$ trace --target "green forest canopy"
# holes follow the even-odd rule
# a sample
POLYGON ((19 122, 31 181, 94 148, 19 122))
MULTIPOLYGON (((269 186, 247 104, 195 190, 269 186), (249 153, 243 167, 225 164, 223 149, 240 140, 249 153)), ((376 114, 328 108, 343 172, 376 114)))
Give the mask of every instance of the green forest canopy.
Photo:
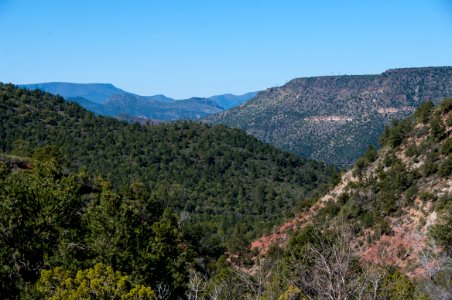
POLYGON ((200 234, 235 249, 241 249, 248 239, 258 235, 298 210, 302 203, 318 195, 327 188, 329 180, 337 173, 335 169, 316 162, 302 159, 265 144, 239 130, 189 122, 180 122, 151 126, 142 126, 119 121, 109 117, 99 117, 75 104, 66 102, 61 98, 38 90, 30 91, 13 86, 0 84, 0 151, 11 153, 24 157, 52 155, 70 172, 86 171, 89 176, 100 176, 111 183, 113 190, 120 191, 132 185, 140 186, 149 193, 149 200, 158 201, 163 205, 185 215, 194 226, 194 234, 200 234))

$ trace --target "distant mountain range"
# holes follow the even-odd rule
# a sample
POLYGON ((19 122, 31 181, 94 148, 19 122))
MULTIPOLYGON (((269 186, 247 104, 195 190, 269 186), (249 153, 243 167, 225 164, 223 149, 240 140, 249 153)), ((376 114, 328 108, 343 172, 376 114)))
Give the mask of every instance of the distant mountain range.
POLYGON ((452 67, 430 67, 426 68, 413 68, 389 70, 379 75, 339 76, 326 76, 294 79, 283 86, 268 89, 258 93, 256 97, 242 105, 206 118, 207 122, 240 128, 266 142, 306 157, 341 166, 349 166, 364 153, 369 144, 377 144, 377 140, 383 129, 393 119, 398 119, 411 115, 420 104, 427 100, 431 100, 436 104, 442 99, 452 96, 452 67))
POLYGON ((152 123, 158 121, 169 121, 181 119, 198 119, 214 113, 218 113, 244 103, 256 95, 258 92, 253 92, 242 95, 234 95, 230 94, 218 95, 206 98, 195 97, 181 100, 176 100, 162 95, 146 96, 142 96, 131 93, 118 88, 111 84, 86 84, 55 82, 50 83, 28 84, 19 86, 30 90, 37 89, 61 96, 67 100, 75 102, 87 109, 100 115, 113 116, 133 120, 138 117, 142 120, 148 120, 152 123))

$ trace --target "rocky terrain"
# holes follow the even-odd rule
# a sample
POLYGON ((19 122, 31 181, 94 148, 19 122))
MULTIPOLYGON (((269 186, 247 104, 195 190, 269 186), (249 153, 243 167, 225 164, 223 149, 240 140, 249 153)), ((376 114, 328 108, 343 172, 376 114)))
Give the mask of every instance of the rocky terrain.
MULTIPOLYGON (((251 243, 250 248, 258 253, 258 257, 265 257, 272 247, 285 245, 293 233, 313 224, 319 227, 328 228, 337 218, 350 223, 355 231, 350 245, 361 261, 388 266, 396 266, 411 278, 424 278, 429 276, 435 264, 441 264, 444 257, 438 254, 442 252, 450 253, 450 231, 451 227, 450 206, 452 199, 452 99, 443 102, 435 111, 428 102, 418 110, 413 118, 409 118, 386 132, 382 137, 385 145, 377 152, 371 148, 365 156, 359 159, 353 169, 343 174, 339 184, 299 215, 278 227, 271 233, 251 243), (430 264, 425 263, 426 258, 430 258, 430 264)), ((250 271, 257 271, 255 266, 250 271)))
POLYGON ((379 75, 341 76, 333 76, 302 78, 295 79, 280 87, 271 88, 261 92, 252 100, 242 105, 206 118, 207 122, 240 128, 264 141, 303 156, 344 167, 348 167, 365 152, 369 144, 377 145, 377 138, 392 119, 399 119, 409 116, 423 101, 430 100, 437 104, 442 99, 452 96, 452 67, 430 67, 428 68, 414 68, 389 70, 379 75))

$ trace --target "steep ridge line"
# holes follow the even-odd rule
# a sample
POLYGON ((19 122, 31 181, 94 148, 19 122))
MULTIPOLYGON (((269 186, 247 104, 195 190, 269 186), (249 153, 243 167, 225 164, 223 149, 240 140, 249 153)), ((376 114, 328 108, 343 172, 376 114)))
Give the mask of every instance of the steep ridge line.
POLYGON ((260 256, 264 256, 266 255, 271 246, 277 245, 282 246, 286 243, 289 238, 291 231, 300 230, 310 223, 319 209, 323 208, 329 201, 336 201, 337 197, 342 194, 349 183, 358 180, 352 175, 352 171, 349 171, 342 175, 339 185, 338 183, 332 190, 322 197, 305 212, 300 213, 298 216, 282 224, 271 234, 265 235, 251 243, 250 248, 252 250, 257 250, 260 256))
MULTIPOLYGON (((402 192, 397 200, 399 208, 395 213, 383 215, 387 227, 382 233, 378 234, 378 226, 373 225, 357 233, 350 245, 354 252, 362 262, 396 266, 409 277, 416 278, 422 278, 428 276, 428 266, 421 261, 425 255, 437 254, 443 250, 429 238, 429 232, 438 222, 439 217, 437 209, 439 199, 443 198, 445 202, 452 201, 452 175, 450 169, 450 147, 452 135, 452 112, 451 108, 437 119, 433 113, 428 124, 421 122, 413 125, 413 129, 407 133, 401 145, 394 148, 385 145, 379 152, 376 159, 367 165, 365 169, 360 171, 358 165, 351 170, 343 174, 339 183, 332 190, 322 197, 305 212, 279 226, 273 233, 265 235, 251 243, 249 248, 257 254, 253 261, 258 262, 258 257, 264 258, 270 249, 275 246, 284 247, 293 233, 299 231, 308 225, 314 224, 322 209, 332 204, 339 205, 339 209, 343 209, 350 203, 338 204, 346 196, 355 193, 364 201, 368 199, 375 199, 377 195, 372 195, 372 189, 367 188, 371 182, 381 183, 393 168, 399 165, 404 166, 407 175, 414 174, 412 186, 402 192), (437 175, 435 171, 431 172, 431 153, 437 153, 437 165, 445 168, 442 175, 437 175), (443 135, 439 140, 433 136, 437 131, 435 122, 439 121, 444 130, 443 135), (410 204, 408 193, 416 192, 410 204), (417 154, 411 153, 418 150, 417 154)), ((259 266, 255 265, 247 271, 254 274, 259 266)))

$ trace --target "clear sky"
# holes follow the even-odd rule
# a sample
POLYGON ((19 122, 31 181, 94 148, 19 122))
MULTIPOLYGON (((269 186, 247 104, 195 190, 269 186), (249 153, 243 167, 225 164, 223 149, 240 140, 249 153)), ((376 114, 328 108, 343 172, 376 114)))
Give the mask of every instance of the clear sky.
POLYGON ((207 96, 229 92, 238 94, 284 84, 295 77, 338 74, 359 74, 380 73, 389 68, 452 65, 452 0, 310 0, 279 0, 270 1, 260 0, 43 0, 0 0, 0 82, 31 83, 56 81, 79 82, 108 82, 128 91, 143 95, 164 94, 171 97, 207 96))

